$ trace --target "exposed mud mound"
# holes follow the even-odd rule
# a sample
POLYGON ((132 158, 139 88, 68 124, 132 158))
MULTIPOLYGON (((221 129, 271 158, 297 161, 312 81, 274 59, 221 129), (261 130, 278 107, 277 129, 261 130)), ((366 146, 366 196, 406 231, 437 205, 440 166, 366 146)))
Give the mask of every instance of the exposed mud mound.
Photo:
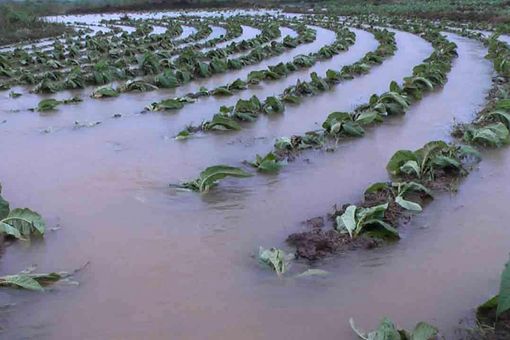
MULTIPOLYGON (((287 241, 290 245, 296 247, 296 257, 303 258, 314 261, 330 255, 360 248, 369 249, 379 246, 385 240, 363 235, 353 238, 346 234, 340 233, 333 229, 324 230, 325 220, 323 217, 315 217, 304 222, 304 224, 309 230, 304 232, 294 233, 288 236, 287 241)), ((403 208, 395 202, 394 193, 389 189, 365 194, 364 201, 356 205, 359 207, 372 207, 381 204, 388 203, 388 207, 384 216, 384 221, 397 228, 409 222, 413 214, 403 208)), ((332 213, 328 215, 328 218, 334 225, 336 217, 342 215, 350 204, 346 204, 339 208, 335 206, 332 213)), ((423 206, 430 198, 427 194, 419 193, 408 195, 412 201, 418 203, 423 206)), ((445 175, 438 178, 437 187, 444 188, 446 184, 451 184, 453 178, 445 175)))
POLYGON ((470 329, 467 335, 463 335, 458 339, 479 340, 506 340, 510 339, 510 313, 505 313, 496 319, 496 309, 494 308, 489 310, 478 311, 477 315, 478 323, 477 327, 473 329, 470 329))
POLYGON ((320 228, 313 228, 312 230, 298 233, 294 233, 288 236, 287 241, 290 245, 296 247, 296 252, 295 254, 297 258, 304 258, 310 261, 315 261, 330 255, 343 252, 348 250, 352 250, 356 248, 373 248, 378 245, 378 241, 374 239, 365 237, 351 238, 346 234, 342 234, 334 230, 330 230, 324 231, 320 228))

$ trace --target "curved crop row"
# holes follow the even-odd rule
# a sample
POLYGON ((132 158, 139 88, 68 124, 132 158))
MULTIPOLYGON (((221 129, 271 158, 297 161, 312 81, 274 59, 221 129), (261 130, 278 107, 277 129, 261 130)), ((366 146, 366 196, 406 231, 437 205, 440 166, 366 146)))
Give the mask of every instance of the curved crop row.
MULTIPOLYGON (((260 114, 283 113, 285 108, 285 103, 297 105, 301 102, 301 97, 311 97, 325 91, 345 80, 352 79, 356 76, 368 73, 373 66, 381 64, 383 60, 393 55, 397 49, 393 33, 386 30, 373 29, 372 31, 379 45, 374 52, 369 52, 362 58, 351 65, 344 66, 340 71, 332 70, 327 71, 325 77, 321 77, 312 71, 310 81, 302 81, 298 80, 296 85, 288 87, 278 96, 271 96, 261 101, 257 97, 253 97, 249 100, 240 99, 235 106, 219 108, 220 113, 216 114, 211 121, 206 121, 197 127, 189 127, 178 135, 185 136, 192 132, 218 130, 239 130, 243 127, 238 122, 256 120, 260 114)), ((280 77, 286 74, 291 70, 303 65, 311 67, 321 55, 322 50, 306 59, 301 58, 280 66, 276 69, 252 75, 248 80, 250 82, 263 80, 272 75, 276 71, 280 77)))
POLYGON ((353 112, 332 112, 322 124, 322 129, 295 136, 278 138, 275 143, 274 152, 279 159, 292 158, 302 151, 308 149, 331 148, 344 138, 362 137, 365 133, 365 128, 383 122, 388 116, 405 114, 411 104, 421 99, 423 94, 443 85, 447 80, 447 74, 451 68, 452 60, 457 56, 455 43, 450 42, 436 31, 428 30, 421 36, 432 43, 434 51, 423 63, 415 67, 411 76, 404 79, 403 85, 399 86, 396 82, 391 82, 389 91, 379 95, 372 95, 369 102, 356 108, 353 112))
MULTIPOLYGON (((337 29, 336 36, 336 40, 332 44, 321 47, 318 52, 312 52, 307 55, 300 55, 295 57, 294 60, 286 63, 281 62, 275 65, 270 65, 265 69, 252 71, 248 75, 246 79, 238 79, 230 83, 216 87, 215 89, 209 90, 205 88, 201 88, 198 92, 190 93, 183 97, 174 98, 163 100, 158 103, 153 103, 146 108, 152 111, 178 109, 184 106, 176 103, 193 103, 195 99, 206 96, 219 96, 217 97, 231 96, 249 88, 250 85, 258 85, 261 81, 270 80, 278 80, 289 75, 293 72, 313 66, 317 61, 330 58, 342 51, 346 51, 355 41, 355 35, 346 28, 337 29), (176 105, 168 105, 173 102, 176 105)), ((275 105, 282 106, 283 104, 275 100, 275 105)), ((240 99, 238 103, 244 102, 240 99)), ((258 112, 250 112, 255 114, 258 112)))
MULTIPOLYGON (((141 29, 130 34, 124 34, 115 38, 105 37, 92 38, 88 37, 77 46, 72 46, 66 56, 61 45, 59 54, 39 52, 39 59, 33 59, 30 54, 19 50, 15 51, 17 60, 25 60, 23 64, 47 64, 53 71, 40 74, 37 76, 23 71, 26 66, 13 71, 9 71, 16 65, 4 64, 5 76, 12 79, 4 85, 23 84, 31 84, 44 81, 48 84, 42 84, 34 90, 38 91, 51 92, 59 89, 51 81, 62 79, 66 74, 68 78, 79 78, 84 69, 91 68, 91 71, 110 69, 113 76, 120 76, 130 74, 130 64, 137 63, 137 56, 148 50, 153 50, 160 54, 159 59, 172 56, 184 50, 176 49, 171 35, 149 35, 151 29, 141 29), (80 58, 80 51, 83 47, 87 52, 87 57, 83 59, 84 63, 74 58, 80 58), (60 73, 57 69, 65 67, 61 60, 69 64, 72 69, 60 73)), ((240 25, 233 24, 228 27, 235 27, 223 37, 214 39, 215 43, 236 37, 239 33, 240 25)), ((198 48, 204 45, 188 47, 189 49, 198 48)), ((91 84, 97 83, 97 79, 92 79, 91 84)), ((186 39, 176 43, 180 44, 185 43, 186 39)), ((194 39, 199 37, 191 37, 194 39)))
MULTIPOLYGON (((145 26, 138 28, 130 33, 122 31, 122 34, 117 35, 117 30, 113 30, 109 33, 98 32, 94 37, 87 35, 84 38, 81 31, 77 32, 78 38, 69 37, 63 41, 57 40, 52 45, 53 49, 47 50, 43 50, 37 49, 31 52, 20 49, 16 49, 13 51, 2 55, 7 58, 11 56, 17 58, 12 60, 11 67, 21 66, 26 67, 30 65, 31 60, 27 58, 35 55, 42 59, 46 55, 55 60, 63 60, 67 57, 73 58, 77 58, 93 51, 97 51, 98 53, 102 53, 109 48, 111 49, 116 48, 108 44, 116 45, 127 44, 136 39, 142 39, 142 43, 148 47, 151 43, 147 38, 152 31, 152 26, 145 26)), ((157 40, 157 42, 152 42, 152 44, 170 42, 176 35, 182 33, 181 23, 173 22, 168 25, 166 33, 162 35, 159 35, 157 39, 151 38, 153 40, 157 40)), ((35 66, 41 67, 41 61, 36 60, 35 66)))
POLYGON ((272 24, 268 24, 262 31, 258 37, 249 42, 234 45, 230 45, 222 49, 208 51, 205 56, 201 53, 193 50, 183 51, 175 61, 163 60, 158 61, 154 54, 146 53, 142 64, 149 65, 149 69, 142 72, 146 75, 151 74, 155 74, 161 69, 165 70, 154 77, 137 81, 136 86, 127 87, 121 86, 118 91, 114 90, 117 94, 121 92, 133 91, 134 90, 143 92, 160 88, 172 88, 180 86, 197 78, 207 78, 219 73, 223 73, 229 70, 238 70, 249 65, 253 65, 259 63, 263 60, 283 53, 286 48, 294 48, 303 43, 308 43, 315 40, 315 31, 302 25, 296 28, 299 35, 295 38, 284 39, 283 43, 276 43, 262 47, 256 47, 249 53, 240 57, 231 59, 227 58, 228 54, 239 50, 239 46, 248 46, 246 47, 256 46, 273 39, 277 37, 279 33, 278 28, 272 24), (208 57, 212 60, 209 62, 205 61, 208 57), (163 65, 160 64, 164 61, 163 65))
MULTIPOLYGON (((178 51, 173 50, 170 54, 161 52, 146 52, 141 55, 134 54, 132 48, 129 56, 125 56, 129 49, 124 50, 120 49, 116 55, 109 54, 108 58, 123 56, 124 58, 116 61, 114 65, 110 64, 106 59, 95 58, 96 62, 90 71, 85 71, 81 68, 74 67, 64 79, 56 72, 45 73, 33 91, 38 92, 55 92, 61 89, 82 88, 87 84, 104 84, 116 79, 139 76, 139 74, 155 74, 161 69, 167 70, 150 81, 154 85, 162 87, 174 87, 179 84, 189 81, 197 74, 203 73, 204 69, 203 62, 197 61, 203 56, 199 54, 194 56, 192 47, 182 50, 180 56, 174 63, 167 58, 178 51), (129 66, 129 60, 138 61, 138 71, 129 66), (177 77, 177 83, 172 83, 172 75, 177 77)), ((267 41, 278 35, 279 31, 275 26, 269 24, 264 27, 262 34, 254 40, 259 41, 267 41)), ((242 67, 242 63, 253 62, 260 59, 260 52, 258 57, 253 55, 237 59, 229 60, 230 68, 242 67)), ((298 44, 302 41, 308 41, 315 37, 310 35, 310 30, 304 28, 301 35, 297 38, 298 44)), ((245 43, 230 45, 223 49, 227 51, 237 51, 236 47, 245 43)), ((33 83, 39 80, 28 76, 22 81, 33 83)), ((225 60, 218 58, 213 58, 217 65, 225 60)), ((153 86, 146 86, 137 89, 153 89, 153 86)), ((211 50, 209 55, 220 52, 216 50, 211 50)), ((105 48, 106 52, 111 52, 109 48, 105 48)), ((141 46, 136 50, 144 50, 141 46)))
MULTIPOLYGON (((296 246, 298 255, 313 260, 326 255, 354 242, 366 243, 366 240, 353 241, 351 237, 365 235, 398 237, 398 233, 393 226, 398 225, 404 215, 409 216, 409 212, 420 212, 422 203, 433 196, 431 189, 444 189, 469 173, 469 168, 465 166, 467 160, 480 160, 478 151, 463 144, 447 144, 441 141, 432 141, 417 151, 401 150, 395 153, 388 163, 387 168, 395 183, 377 183, 369 187, 364 194, 364 201, 359 206, 349 205, 334 214, 335 230, 345 230, 346 233, 314 231, 290 235, 288 241, 296 246), (331 247, 319 249, 319 239, 330 241, 331 247), (411 200, 405 196, 414 194, 411 200), (349 233, 348 241, 338 239, 345 239, 349 233)), ((510 60, 507 45, 502 45, 490 39, 488 43, 490 48, 488 56, 494 63, 498 76, 495 80, 486 105, 471 124, 461 126, 463 142, 469 142, 481 146, 499 147, 508 142, 510 109, 509 101, 506 96, 510 88, 509 75, 502 69, 498 67, 502 60, 510 60), (495 125, 499 125, 503 136, 490 132, 495 125)), ((457 129, 454 135, 459 136, 457 129)))
MULTIPOLYGON (((467 142, 482 147, 499 147, 508 143, 510 123, 510 102, 506 95, 510 89, 509 75, 501 65, 510 59, 509 46, 492 39, 487 39, 489 50, 488 58, 493 61, 498 77, 494 78, 493 85, 485 107, 470 124, 463 124, 455 127, 453 135, 462 139, 460 143, 447 144, 443 141, 431 141, 418 150, 399 150, 390 159, 386 167, 392 181, 373 183, 364 192, 362 201, 355 204, 346 204, 329 216, 333 223, 332 230, 322 230, 322 222, 308 231, 289 235, 287 242, 296 248, 296 256, 313 261, 333 253, 361 247, 373 248, 382 241, 399 239, 398 227, 410 220, 414 214, 421 212, 426 203, 438 192, 446 190, 451 191, 452 186, 456 186, 461 178, 468 175, 473 165, 481 160, 480 152, 473 147, 463 144, 467 142)), ((487 310, 496 306, 493 298, 481 307, 487 310)))

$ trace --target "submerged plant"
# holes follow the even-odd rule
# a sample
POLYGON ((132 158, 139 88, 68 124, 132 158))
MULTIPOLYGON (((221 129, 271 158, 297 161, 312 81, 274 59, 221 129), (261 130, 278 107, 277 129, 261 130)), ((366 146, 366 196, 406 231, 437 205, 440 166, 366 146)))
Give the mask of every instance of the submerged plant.
POLYGON ((177 187, 188 189, 193 191, 200 192, 204 193, 209 191, 213 187, 217 185, 218 181, 223 179, 227 177, 234 177, 241 178, 250 177, 253 175, 239 168, 225 165, 215 165, 207 168, 201 172, 199 178, 192 181, 182 183, 181 185, 177 185, 177 187))
POLYGON ((58 92, 59 88, 56 83, 46 78, 45 78, 39 82, 31 91, 33 93, 53 93, 58 92))
POLYGON ((183 108, 185 104, 194 102, 194 100, 188 97, 176 97, 178 98, 166 99, 159 102, 155 102, 147 106, 146 107, 147 110, 152 111, 160 111, 177 110, 183 108))
POLYGON ((17 274, 1 276, 0 279, 0 287, 5 287, 29 290, 34 291, 44 291, 46 287, 54 284, 58 282, 66 282, 70 284, 77 284, 79 283, 70 279, 73 275, 82 270, 90 263, 88 262, 81 267, 71 272, 66 272, 34 273, 36 267, 34 266, 23 271, 17 274))
POLYGON ((79 103, 83 101, 79 96, 75 96, 68 99, 61 100, 62 104, 74 104, 79 103))
POLYGON ((21 93, 17 93, 17 92, 12 91, 9 93, 9 97, 12 98, 17 98, 21 96, 23 95, 21 93))
POLYGON ((130 91, 146 92, 156 90, 158 89, 158 87, 147 82, 139 80, 128 80, 124 85, 120 87, 119 91, 122 92, 132 92, 130 91))
POLYGON ((284 104, 279 98, 272 96, 268 97, 267 97, 263 105, 263 110, 266 114, 279 113, 283 113, 285 109, 285 105, 284 104))
POLYGON ((405 150, 399 150, 393 155, 387 165, 387 169, 390 174, 398 176, 405 175, 414 178, 434 178, 438 173, 438 171, 452 171, 459 174, 466 174, 463 164, 463 160, 469 158, 480 159, 479 152, 468 146, 460 146, 448 144, 442 141, 433 141, 426 144, 421 148, 415 151, 405 150))
POLYGON ((500 282, 499 293, 488 300, 477 308, 477 318, 482 321, 485 320, 490 319, 493 314, 495 316, 494 320, 496 323, 498 318, 510 310, 510 261, 505 264, 505 267, 501 275, 500 282))
POLYGON ((231 96, 234 94, 229 88, 225 86, 221 86, 217 88, 216 88, 211 91, 211 95, 216 96, 231 96))
POLYGON ((205 131, 216 130, 241 130, 241 126, 235 119, 230 116, 226 115, 220 113, 213 116, 212 120, 204 122, 202 125, 202 129, 205 131))
POLYGON ((263 157, 257 154, 256 156, 256 160, 253 162, 249 162, 249 164, 257 169, 258 171, 267 173, 271 173, 278 172, 281 168, 283 165, 272 152, 271 152, 263 156, 263 157))
POLYGON ((39 214, 27 208, 18 208, 11 210, 8 202, 1 195, 1 184, 0 186, 0 234, 13 237, 17 239, 23 239, 30 238, 30 236, 40 236, 44 235, 45 229, 45 222, 39 214))
POLYGON ((260 246, 258 258, 260 262, 268 266, 276 272, 279 276, 283 274, 287 271, 289 264, 290 260, 295 257, 291 254, 286 254, 282 249, 272 248, 266 249, 260 246))
POLYGON ((383 318, 376 330, 368 333, 360 330, 355 327, 352 317, 349 322, 352 329, 358 336, 360 338, 364 340, 435 340, 439 334, 439 332, 437 328, 425 322, 419 322, 411 332, 409 332, 403 329, 398 329, 391 320, 387 318, 383 318))
POLYGON ((156 76, 155 75, 154 81, 156 85, 162 88, 174 88, 179 86, 179 81, 177 77, 173 71, 168 69, 161 73, 156 76))
POLYGON ((48 98, 50 99, 45 99, 40 101, 37 108, 37 111, 42 112, 55 110, 57 106, 61 104, 62 102, 52 98, 48 98))
MULTIPOLYGON (((399 93, 398 89, 394 88, 394 89, 381 95, 382 96, 373 95, 370 100, 370 105, 373 110, 383 115, 395 115, 404 114, 408 110, 410 102, 406 95, 399 93)), ((393 86, 397 86, 396 83, 392 83, 393 86)))
POLYGON ((18 288, 35 291, 44 291, 44 287, 52 284, 57 282, 65 277, 63 273, 57 273, 54 272, 50 273, 41 274, 27 273, 23 273, 12 275, 8 275, 0 277, 0 287, 5 287, 18 288))
POLYGON ((256 114, 262 111, 262 105, 260 101, 257 96, 253 95, 249 100, 239 99, 237 102, 234 108, 234 112, 256 114))
MULTIPOLYGON (((354 116, 346 112, 334 112, 329 115, 325 121, 322 126, 330 135, 339 136, 358 137, 362 137, 365 132, 360 123, 356 120, 354 116)), ((374 117, 374 121, 377 119, 374 117)))
POLYGON ((111 87, 112 86, 102 86, 104 87, 100 87, 94 90, 91 96, 92 98, 96 98, 115 97, 119 96, 119 92, 111 87))
POLYGON ((325 142, 324 134, 318 132, 313 131, 305 133, 303 136, 280 137, 276 140, 274 145, 275 151, 279 153, 284 152, 291 152, 308 149, 315 148, 319 148, 323 146, 325 142))

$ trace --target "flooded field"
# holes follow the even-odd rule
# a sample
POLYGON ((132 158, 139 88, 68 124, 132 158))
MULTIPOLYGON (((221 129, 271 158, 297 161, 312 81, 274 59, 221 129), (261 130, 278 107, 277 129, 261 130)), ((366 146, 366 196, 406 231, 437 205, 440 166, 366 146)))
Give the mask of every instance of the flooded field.
MULTIPOLYGON (((450 133, 455 122, 469 123, 484 108, 495 74, 486 45, 479 40, 444 31, 439 34, 455 45, 458 56, 452 60, 446 81, 410 103, 405 115, 384 116, 384 123, 367 128, 363 138, 347 138, 335 142, 334 153, 324 148, 308 149, 286 163, 276 174, 260 174, 242 162, 271 152, 276 139, 322 129, 322 122, 333 112, 349 112, 387 92, 392 81, 403 87, 414 68, 435 53, 437 41, 395 24, 382 34, 377 28, 331 19, 284 15, 279 12, 234 11, 225 13, 207 12, 128 14, 131 21, 122 21, 120 14, 51 18, 78 26, 103 27, 105 39, 142 36, 140 22, 151 20, 152 34, 180 42, 168 51, 184 47, 205 53, 259 38, 272 23, 280 32, 260 43, 261 47, 281 44, 279 52, 268 52, 241 67, 190 79, 175 87, 143 92, 118 91, 118 96, 98 99, 89 97, 99 85, 121 87, 127 79, 114 78, 101 84, 86 82, 82 88, 60 88, 52 93, 32 93, 36 84, 14 83, 0 94, 0 168, 1 194, 14 207, 29 207, 42 215, 47 227, 44 239, 11 242, 4 247, 0 262, 0 275, 17 273, 35 264, 40 272, 72 270, 90 263, 73 277, 80 285, 59 284, 42 293, 8 289, 0 290, 2 339, 270 339, 356 339, 347 320, 352 317, 364 328, 374 329, 383 315, 410 329, 421 319, 437 326, 447 339, 455 339, 460 321, 474 316, 474 308, 496 292, 499 276, 509 251, 506 202, 510 201, 510 188, 504 183, 510 164, 510 154, 506 149, 483 150, 483 160, 460 184, 457 192, 439 192, 423 211, 399 229, 401 239, 370 250, 360 249, 330 256, 312 263, 302 259, 293 259, 287 273, 279 275, 257 260, 260 247, 275 247, 292 254, 295 249, 285 242, 287 235, 305 230, 303 221, 330 213, 333 205, 359 201, 369 183, 389 180, 385 165, 398 149, 416 150, 430 140, 454 141, 450 133), (381 60, 368 65, 369 69, 329 83, 328 89, 305 94, 297 104, 286 102, 283 114, 259 114, 255 121, 240 121, 241 129, 205 130, 202 122, 212 120, 222 106, 236 106, 239 99, 285 97, 290 86, 309 80, 313 72, 326 79, 326 72, 355 64, 369 53, 380 53, 381 60), (278 79, 264 78, 226 96, 198 96, 178 110, 147 111, 148 104, 197 93, 203 87, 210 91, 275 65, 290 62, 301 56, 313 56, 311 64, 291 70, 278 79), (247 178, 227 178, 204 194, 168 186, 196 178, 203 169, 219 163, 242 168, 255 176, 247 178), (74 104, 61 104, 54 110, 34 110, 44 98, 63 100, 77 96, 84 101, 74 104), (182 141, 174 138, 190 124, 201 129, 182 141), (397 49, 385 55, 377 49, 388 42, 379 37, 384 33, 397 49), (343 47, 328 57, 318 55, 322 47, 337 44, 343 47), (325 270, 328 275, 296 277, 310 267, 325 270), (343 26, 356 36, 351 43, 339 32, 343 26), (172 35, 169 27, 180 27, 172 35), (11 92, 22 94, 14 99, 11 92)), ((254 45, 244 50, 231 50, 226 58, 244 58, 260 45, 254 45)), ((162 61, 157 73, 135 73, 125 78, 145 80, 166 69, 162 61)), ((55 72, 35 65, 26 67, 29 72, 55 72)), ((85 57, 87 46, 75 57, 88 69, 85 57)), ((179 60, 178 55, 160 53, 158 59, 179 60)), ((52 39, 38 48, 54 48, 52 39)), ((215 59, 203 54, 196 60, 209 61, 215 59)), ((66 73, 54 82, 66 80, 66 73)))

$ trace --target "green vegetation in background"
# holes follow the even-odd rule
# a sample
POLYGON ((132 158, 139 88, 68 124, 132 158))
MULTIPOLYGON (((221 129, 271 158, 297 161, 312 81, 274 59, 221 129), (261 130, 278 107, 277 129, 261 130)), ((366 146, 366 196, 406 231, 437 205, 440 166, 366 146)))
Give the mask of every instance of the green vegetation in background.
POLYGON ((32 9, 30 5, 9 3, 10 4, 0 4, 0 45, 2 45, 22 41, 33 40, 60 35, 71 29, 62 24, 50 23, 43 20, 38 16, 37 6, 32 9))
POLYGON ((30 8, 40 15, 45 15, 91 13, 123 11, 133 11, 144 10, 149 11, 169 9, 203 8, 226 7, 248 7, 254 4, 266 4, 275 3, 274 1, 256 0, 252 1, 248 0, 242 0, 237 2, 233 2, 229 0, 26 0, 18 1, 10 0, 5 3, 15 4, 21 8, 30 8))
POLYGON ((279 4, 288 6, 288 9, 303 10, 303 4, 312 6, 316 11, 323 12, 330 14, 334 13, 340 15, 357 15, 374 14, 386 16, 398 16, 415 17, 431 19, 444 19, 460 21, 483 21, 495 23, 510 23, 510 0, 366 0, 362 1, 348 0, 311 0, 299 2, 293 1, 281 0, 279 4))
POLYGON ((95 0, 26 0, 24 1, 8 1, 0 5, 0 44, 56 36, 65 32, 66 28, 60 24, 47 23, 37 18, 40 16, 61 14, 103 12, 147 10, 157 10, 185 8, 203 8, 246 7, 253 8, 254 6, 269 7, 282 6, 289 11, 307 11, 312 8, 317 12, 328 12, 329 14, 348 15, 376 14, 386 16, 397 16, 416 17, 432 19, 445 19, 463 21, 478 21, 495 23, 507 26, 505 32, 510 31, 510 0, 366 0, 362 1, 348 0, 243 0, 236 2, 225 0, 95 0))

